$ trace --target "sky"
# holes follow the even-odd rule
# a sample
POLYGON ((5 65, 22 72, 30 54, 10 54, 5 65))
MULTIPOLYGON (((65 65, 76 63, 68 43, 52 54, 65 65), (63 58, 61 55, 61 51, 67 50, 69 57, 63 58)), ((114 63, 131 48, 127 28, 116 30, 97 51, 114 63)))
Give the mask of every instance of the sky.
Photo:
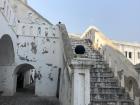
POLYGON ((56 24, 60 21, 65 24, 69 33, 74 33, 81 34, 90 26, 95 26, 101 30, 107 37, 114 40, 123 41, 140 42, 140 0, 28 0, 28 4, 37 11, 43 16, 51 22, 51 23, 56 24))

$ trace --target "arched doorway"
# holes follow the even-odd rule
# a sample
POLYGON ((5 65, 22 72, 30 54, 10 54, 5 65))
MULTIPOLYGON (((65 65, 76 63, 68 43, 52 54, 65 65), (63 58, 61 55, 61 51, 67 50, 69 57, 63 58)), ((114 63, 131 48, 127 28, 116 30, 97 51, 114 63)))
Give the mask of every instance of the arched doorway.
POLYGON ((1 66, 6 65, 10 65, 14 63, 14 52, 13 43, 10 36, 8 35, 4 35, 0 40, 0 65, 3 65, 1 66))
POLYGON ((134 78, 130 76, 131 77, 125 77, 125 86, 129 93, 131 98, 134 99, 135 99, 135 96, 137 96, 138 92, 139 94, 138 89, 138 84, 135 78, 134 78))
POLYGON ((0 95, 12 95, 13 92, 11 88, 12 88, 13 84, 12 86, 12 81, 13 77, 12 78, 13 67, 14 69, 13 65, 15 61, 15 56, 13 44, 12 38, 8 35, 6 34, 1 37, 0 38, 0 95), (11 84, 9 84, 10 82, 11 84))
POLYGON ((33 96, 35 93, 35 80, 34 76, 36 71, 35 70, 35 69, 32 65, 28 64, 22 64, 18 66, 15 71, 16 79, 16 93, 32 94, 33 96))

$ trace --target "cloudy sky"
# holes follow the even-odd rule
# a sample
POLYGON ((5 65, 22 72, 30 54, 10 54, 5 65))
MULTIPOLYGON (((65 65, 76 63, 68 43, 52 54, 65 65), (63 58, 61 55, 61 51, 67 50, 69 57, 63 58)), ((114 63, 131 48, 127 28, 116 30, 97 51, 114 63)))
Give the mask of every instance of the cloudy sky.
POLYGON ((51 23, 56 24, 60 21, 66 24, 67 28, 70 33, 83 33, 88 26, 93 25, 99 28, 105 35, 111 39, 117 40, 126 41, 140 42, 140 0, 28 0, 29 5, 31 6, 37 11, 51 22, 51 23))

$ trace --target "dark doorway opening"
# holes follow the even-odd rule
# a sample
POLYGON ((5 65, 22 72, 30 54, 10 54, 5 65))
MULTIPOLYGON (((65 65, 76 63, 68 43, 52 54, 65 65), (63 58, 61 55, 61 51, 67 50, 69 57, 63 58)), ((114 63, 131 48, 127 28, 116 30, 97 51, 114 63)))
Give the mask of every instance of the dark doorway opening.
POLYGON ((24 74, 22 73, 18 73, 17 76, 17 91, 19 91, 19 89, 22 89, 24 84, 24 74))
POLYGON ((16 94, 17 94, 20 95, 18 94, 24 95, 22 94, 26 95, 30 95, 28 94, 33 95, 35 94, 35 79, 34 78, 35 70, 33 66, 28 64, 22 64, 24 65, 20 65, 17 70, 16 74, 17 78, 16 89, 16 94))

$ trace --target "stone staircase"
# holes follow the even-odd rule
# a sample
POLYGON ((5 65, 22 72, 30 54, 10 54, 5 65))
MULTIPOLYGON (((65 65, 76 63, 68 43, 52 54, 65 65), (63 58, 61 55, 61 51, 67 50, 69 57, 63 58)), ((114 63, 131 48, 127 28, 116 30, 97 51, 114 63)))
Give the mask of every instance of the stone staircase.
POLYGON ((103 56, 96 50, 91 47, 91 43, 87 43, 89 42, 86 40, 72 40, 72 50, 73 48, 73 51, 77 44, 78 45, 82 45, 84 46, 86 51, 84 55, 83 55, 79 57, 88 58, 94 60, 96 64, 95 65, 91 67, 90 74, 90 105, 134 105, 134 101, 130 99, 129 95, 125 90, 125 89, 120 86, 118 81, 117 78, 115 78, 114 74, 111 68, 109 68, 109 66, 104 60, 103 56))
POLYGON ((90 87, 91 91, 90 94, 91 94, 90 98, 91 102, 91 105, 134 105, 133 99, 132 101, 129 96, 129 95, 125 90, 125 89, 120 86, 117 79, 114 76, 114 74, 112 70, 110 69, 108 63, 107 65, 105 61, 104 61, 102 56, 101 55, 98 51, 94 51, 96 54, 96 65, 91 68, 90 73, 90 81, 91 89, 90 87))

